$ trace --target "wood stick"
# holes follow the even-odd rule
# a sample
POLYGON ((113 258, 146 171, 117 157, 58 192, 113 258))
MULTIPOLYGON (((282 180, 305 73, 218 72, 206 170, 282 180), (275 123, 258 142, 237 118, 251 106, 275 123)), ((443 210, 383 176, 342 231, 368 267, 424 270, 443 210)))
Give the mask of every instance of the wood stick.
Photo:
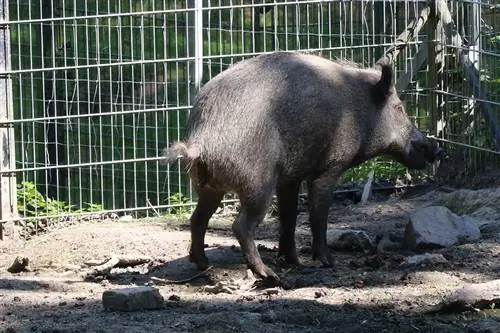
POLYGON ((419 32, 424 25, 426 23, 431 12, 431 8, 430 4, 421 10, 419 17, 415 18, 397 38, 396 37, 395 45, 390 47, 385 53, 377 62, 377 64, 386 61, 393 64, 395 60, 400 51, 407 46, 408 42, 410 42, 419 32))
POLYGON ((143 257, 139 256, 133 256, 130 255, 126 256, 113 256, 109 259, 101 260, 91 260, 84 262, 85 265, 90 266, 95 266, 110 265, 113 261, 116 263, 114 267, 121 267, 121 268, 125 267, 134 266, 150 262, 154 260, 152 257, 146 256, 143 257), (115 259, 119 259, 117 262, 115 259))
POLYGON ((179 280, 174 280, 164 279, 156 277, 151 277, 151 280, 157 283, 164 284, 183 284, 189 282, 198 278, 202 276, 214 267, 210 265, 207 269, 192 276, 185 279, 179 280))

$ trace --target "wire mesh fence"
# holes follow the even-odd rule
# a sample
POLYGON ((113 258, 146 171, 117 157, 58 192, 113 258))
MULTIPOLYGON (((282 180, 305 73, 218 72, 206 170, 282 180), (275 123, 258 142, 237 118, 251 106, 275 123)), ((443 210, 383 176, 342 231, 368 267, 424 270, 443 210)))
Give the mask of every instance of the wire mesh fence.
MULTIPOLYGON (((386 49, 395 45, 399 34, 428 5, 428 1, 355 1, 283 0, 277 1, 237 0, 125 0, 109 1, 44 0, 36 2, 25 0, 0 0, 9 13, 5 26, 10 36, 10 68, 6 68, 3 77, 11 82, 9 116, 0 120, 1 126, 13 128, 15 162, 2 166, 3 177, 15 177, 18 220, 44 219, 48 216, 80 215, 97 211, 134 212, 140 215, 163 214, 196 201, 187 176, 180 165, 163 166, 157 159, 162 149, 183 136, 188 113, 198 87, 237 61, 263 53, 281 50, 314 52, 331 59, 340 58, 371 66, 381 57, 386 49)), ((467 156, 471 168, 491 160, 497 150, 495 136, 500 118, 500 8, 491 1, 452 1, 449 8, 458 31, 470 44, 470 56, 480 74, 478 88, 471 86, 457 63, 456 46, 428 29, 422 29, 413 40, 406 42, 395 62, 399 90, 410 115, 423 131, 436 136, 453 150, 461 151, 469 146, 467 156), (442 69, 433 87, 429 85, 429 45, 441 45, 442 69), (430 104, 438 110, 436 120, 429 114, 430 104), (484 104, 489 106, 490 118, 483 116, 484 104)))
POLYGON ((440 79, 440 83, 435 89, 438 94, 440 103, 438 111, 441 125, 437 133, 445 142, 452 143, 447 146, 449 150, 456 153, 465 171, 473 172, 488 165, 500 165, 499 155, 500 149, 500 87, 499 83, 500 47, 500 7, 493 1, 455 1, 449 6, 456 24, 456 31, 463 39, 466 49, 461 49, 441 36, 441 42, 443 50, 443 72, 440 79), (464 56, 468 59, 468 69, 457 65, 464 56))

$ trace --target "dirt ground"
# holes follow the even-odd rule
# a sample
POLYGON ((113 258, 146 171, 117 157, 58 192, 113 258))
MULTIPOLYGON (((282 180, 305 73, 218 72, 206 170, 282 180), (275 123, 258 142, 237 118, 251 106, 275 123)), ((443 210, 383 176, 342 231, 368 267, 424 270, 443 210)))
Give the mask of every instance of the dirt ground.
MULTIPOLYGON (((405 256, 413 254, 402 250, 384 253, 334 252, 337 263, 334 268, 323 268, 311 260, 309 231, 306 213, 299 213, 297 240, 302 266, 289 268, 277 266, 277 221, 270 215, 258 229, 258 242, 263 258, 282 278, 285 287, 268 291, 250 290, 251 285, 244 279, 246 268, 238 245, 230 230, 233 216, 220 214, 212 219, 206 239, 208 256, 213 268, 204 275, 186 283, 156 285, 166 301, 162 310, 125 313, 104 311, 101 301, 104 290, 152 283, 151 277, 179 280, 191 277, 198 273, 186 256, 189 244, 188 219, 162 219, 103 221, 88 221, 38 235, 27 241, 0 242, 0 331, 11 332, 348 332, 492 332, 475 328, 478 322, 487 318, 500 323, 500 312, 497 308, 450 313, 433 311, 446 295, 461 286, 500 278, 500 218, 488 225, 480 242, 431 251, 442 255, 449 261, 434 265, 403 269, 400 264, 405 256), (134 268, 114 269, 107 278, 85 281, 82 276, 88 269, 86 262, 109 258, 113 255, 150 256, 155 260, 134 268), (6 271, 16 256, 28 256, 32 271, 12 275, 6 271), (223 292, 217 293, 205 286, 233 286, 231 293, 223 292)), ((365 230, 368 234, 379 238, 385 234, 402 235, 409 213, 418 208, 438 202, 442 192, 435 190, 415 195, 395 196, 362 206, 340 199, 331 209, 330 228, 352 228, 365 230)))

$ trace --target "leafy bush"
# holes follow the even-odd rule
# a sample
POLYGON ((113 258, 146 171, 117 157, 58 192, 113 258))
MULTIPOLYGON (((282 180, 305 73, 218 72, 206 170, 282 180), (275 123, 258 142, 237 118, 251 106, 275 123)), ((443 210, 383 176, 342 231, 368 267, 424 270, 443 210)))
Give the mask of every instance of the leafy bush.
POLYGON ((395 162, 385 157, 377 157, 365 162, 354 168, 347 170, 343 175, 341 179, 341 183, 350 181, 355 182, 363 181, 367 179, 368 175, 373 168, 374 172, 374 179, 381 179, 394 180, 402 177, 407 173, 407 168, 403 165, 401 163, 395 162))
POLYGON ((190 207, 185 205, 186 204, 190 202, 190 199, 182 194, 183 193, 178 192, 173 194, 169 196, 167 200, 166 200, 168 204, 174 206, 169 208, 168 213, 170 215, 181 215, 186 214, 190 212, 190 207))
POLYGON ((67 202, 45 197, 37 190, 36 185, 31 182, 22 182, 17 185, 17 204, 18 212, 23 216, 29 217, 46 216, 54 216, 59 214, 70 213, 96 212, 104 210, 101 204, 85 203, 86 206, 79 209, 75 209, 69 204, 67 202))

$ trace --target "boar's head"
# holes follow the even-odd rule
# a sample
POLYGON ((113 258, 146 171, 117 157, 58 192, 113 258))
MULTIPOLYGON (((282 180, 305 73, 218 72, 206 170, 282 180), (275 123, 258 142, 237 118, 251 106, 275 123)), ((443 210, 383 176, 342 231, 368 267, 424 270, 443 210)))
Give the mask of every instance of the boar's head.
POLYGON ((431 163, 440 157, 443 153, 442 149, 437 146, 436 142, 427 139, 412 123, 408 117, 403 103, 398 96, 395 87, 393 69, 391 65, 388 61, 382 61, 377 64, 381 72, 380 80, 372 87, 372 98, 376 106, 376 115, 372 130, 371 140, 375 142, 381 154, 388 155, 412 169, 422 169, 426 167, 426 163, 431 163))

